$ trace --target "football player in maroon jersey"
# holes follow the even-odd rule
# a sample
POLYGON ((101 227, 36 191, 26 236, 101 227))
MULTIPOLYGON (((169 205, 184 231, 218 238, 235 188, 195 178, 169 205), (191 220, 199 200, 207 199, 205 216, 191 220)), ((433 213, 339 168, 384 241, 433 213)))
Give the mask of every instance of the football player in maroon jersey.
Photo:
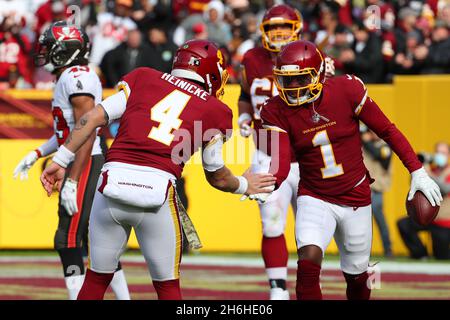
MULTIPOLYGON (((242 74, 241 93, 238 104, 240 115, 238 121, 242 137, 248 137, 253 134, 256 150, 253 156, 252 165, 252 172, 267 172, 270 164, 270 151, 266 144, 258 134, 261 127, 260 108, 266 100, 278 94, 278 90, 273 81, 272 71, 277 54, 283 46, 298 39, 302 28, 302 19, 299 12, 287 5, 275 5, 266 11, 260 26, 262 34, 262 47, 256 47, 247 51, 243 58, 242 65, 242 74)), ((299 177, 298 163, 292 157, 291 170, 289 176, 283 185, 267 199, 266 203, 259 203, 263 234, 261 251, 270 285, 270 300, 289 300, 289 294, 286 288, 288 253, 284 234, 289 203, 296 212, 296 193, 299 177)))
POLYGON ((298 191, 295 234, 298 250, 297 299, 322 299, 319 279, 323 255, 333 236, 339 248, 341 265, 347 284, 347 299, 369 299, 370 291, 367 272, 372 242, 370 176, 363 162, 359 129, 359 120, 364 123, 391 147, 411 174, 411 187, 409 198, 418 190, 422 191, 433 205, 439 205, 442 199, 438 187, 425 172, 414 151, 405 137, 385 115, 370 97, 363 82, 355 76, 347 75, 324 80, 325 64, 323 54, 314 44, 302 40, 287 44, 278 55, 273 73, 279 95, 268 100, 262 107, 261 116, 264 128, 279 136, 279 153, 273 153, 270 170, 277 178, 276 188, 280 188, 283 181, 289 176, 291 147, 299 164, 301 175, 298 191))
POLYGON ((78 299, 102 299, 121 255, 125 249, 131 229, 134 228, 140 247, 145 258, 159 299, 180 299, 179 271, 183 233, 180 220, 180 211, 174 186, 176 179, 180 177, 185 163, 197 149, 202 148, 203 166, 206 178, 211 185, 221 191, 249 195, 272 191, 275 179, 271 174, 255 174, 247 172, 242 176, 234 176, 224 163, 222 156, 222 145, 232 132, 232 111, 218 99, 222 94, 227 77, 221 52, 211 41, 191 40, 180 47, 175 55, 171 75, 148 68, 139 68, 126 75, 118 84, 119 92, 103 101, 78 121, 74 130, 53 158, 53 163, 42 173, 41 180, 49 195, 54 185, 59 186, 67 164, 73 158, 74 153, 97 128, 120 118, 120 126, 116 137, 108 153, 95 196, 89 225, 90 251, 90 265, 78 299))

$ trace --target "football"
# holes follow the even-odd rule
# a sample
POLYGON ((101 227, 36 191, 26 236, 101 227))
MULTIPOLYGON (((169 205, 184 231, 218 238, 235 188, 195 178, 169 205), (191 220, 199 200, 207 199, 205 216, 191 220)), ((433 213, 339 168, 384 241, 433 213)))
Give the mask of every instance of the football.
POLYGON ((420 191, 416 191, 415 195, 411 201, 406 200, 406 207, 408 215, 418 224, 422 226, 426 226, 433 222, 438 214, 440 207, 438 206, 433 207, 424 194, 420 191))

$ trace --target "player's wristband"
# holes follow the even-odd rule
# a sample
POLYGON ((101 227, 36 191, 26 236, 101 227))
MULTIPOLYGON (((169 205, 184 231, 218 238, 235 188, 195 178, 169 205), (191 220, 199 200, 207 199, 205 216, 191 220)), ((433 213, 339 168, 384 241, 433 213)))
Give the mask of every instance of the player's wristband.
POLYGON ((75 154, 68 149, 63 145, 61 145, 52 160, 59 165, 64 168, 67 168, 68 164, 73 161, 75 157, 75 154))
POLYGON ((246 178, 242 176, 235 176, 239 181, 239 187, 232 193, 237 194, 243 194, 247 191, 248 187, 248 182, 246 178))
POLYGON ((245 122, 250 121, 252 120, 252 116, 248 113, 243 113, 239 116, 238 121, 238 126, 240 126, 245 122))

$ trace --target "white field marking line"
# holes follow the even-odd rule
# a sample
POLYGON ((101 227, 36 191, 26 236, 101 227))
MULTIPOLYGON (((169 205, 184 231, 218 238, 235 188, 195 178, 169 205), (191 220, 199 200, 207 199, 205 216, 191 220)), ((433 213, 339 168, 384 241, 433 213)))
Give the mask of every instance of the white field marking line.
MULTIPOLYGON (((182 257, 182 265, 202 266, 200 265, 211 266, 249 267, 264 268, 262 258, 256 257, 211 256, 191 255, 182 257)), ((450 263, 435 262, 431 263, 380 261, 377 265, 382 272, 386 272, 405 273, 409 274, 414 273, 436 275, 450 275, 450 263)), ((59 257, 55 256, 46 256, 42 257, 36 256, 0 256, 0 264, 3 262, 59 262, 59 257)), ((322 267, 323 270, 340 270, 340 266, 339 261, 327 261, 325 257, 322 267)), ((142 256, 125 256, 120 260, 124 262, 133 262, 146 263, 142 256)), ((288 264, 288 268, 296 269, 298 263, 291 258, 288 264)))

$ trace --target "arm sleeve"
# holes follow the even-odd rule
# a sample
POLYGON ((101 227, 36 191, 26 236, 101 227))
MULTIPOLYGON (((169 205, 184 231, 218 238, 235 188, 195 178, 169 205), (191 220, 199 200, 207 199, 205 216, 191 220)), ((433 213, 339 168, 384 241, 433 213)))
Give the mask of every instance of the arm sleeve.
POLYGON ((286 179, 290 171, 291 149, 289 138, 285 125, 282 124, 281 117, 276 113, 277 107, 273 108, 265 104, 260 111, 264 129, 268 130, 268 137, 270 141, 271 149, 271 163, 269 171, 272 174, 276 177, 276 183, 275 188, 278 189, 283 181, 286 179))
POLYGON ((367 89, 362 81, 358 77, 347 75, 347 80, 350 80, 344 87, 344 89, 353 109, 354 116, 358 118, 365 124, 380 138, 386 142, 397 155, 410 173, 422 167, 422 165, 418 160, 416 155, 412 147, 406 138, 385 115, 378 106, 368 95, 367 89))
POLYGON ((269 173, 273 174, 276 178, 276 184, 275 188, 278 189, 283 181, 287 178, 290 170, 291 148, 288 134, 284 132, 273 131, 269 129, 271 136, 271 141, 278 141, 278 143, 270 144, 276 148, 272 148, 271 153, 271 162, 270 166, 269 173))
POLYGON ((365 100, 358 114, 360 120, 364 123, 382 139, 386 142, 397 155, 410 173, 422 167, 422 165, 419 161, 412 147, 404 135, 399 130, 385 115, 374 101, 370 97, 365 100))
POLYGON ((127 101, 126 95, 124 91, 120 89, 120 91, 109 97, 104 100, 100 103, 104 109, 107 114, 109 119, 109 123, 113 122, 113 121, 121 118, 126 109, 127 101))
POLYGON ((41 154, 42 158, 43 157, 47 156, 57 151, 59 146, 58 143, 56 135, 51 135, 53 136, 38 148, 38 149, 41 154))

